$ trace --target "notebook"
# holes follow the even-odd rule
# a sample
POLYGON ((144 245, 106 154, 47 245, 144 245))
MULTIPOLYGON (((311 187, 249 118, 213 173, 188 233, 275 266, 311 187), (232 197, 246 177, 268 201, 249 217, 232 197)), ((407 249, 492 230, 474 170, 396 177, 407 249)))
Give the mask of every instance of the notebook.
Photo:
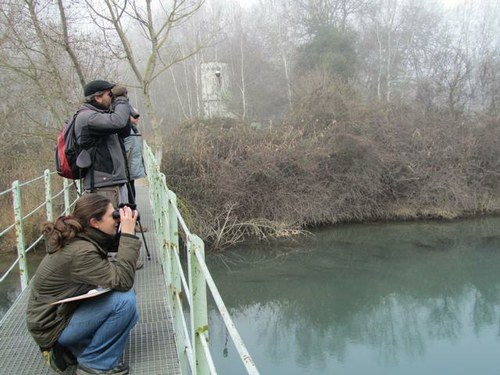
POLYGON ((98 287, 94 289, 92 289, 86 293, 81 295, 67 298, 59 300, 55 302, 51 303, 51 305, 59 304, 74 301, 91 298, 105 293, 110 291, 112 289, 108 288, 98 287))

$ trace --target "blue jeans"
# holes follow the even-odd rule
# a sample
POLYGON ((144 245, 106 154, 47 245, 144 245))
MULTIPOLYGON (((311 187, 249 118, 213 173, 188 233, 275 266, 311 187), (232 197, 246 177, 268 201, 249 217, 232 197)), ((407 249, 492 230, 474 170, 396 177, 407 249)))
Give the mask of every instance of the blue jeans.
POLYGON ((62 332, 58 340, 60 344, 70 349, 81 365, 98 370, 108 370, 118 365, 128 341, 129 333, 138 321, 138 314, 135 293, 131 290, 126 292, 112 291, 90 299, 84 300, 74 312, 67 327, 62 332))

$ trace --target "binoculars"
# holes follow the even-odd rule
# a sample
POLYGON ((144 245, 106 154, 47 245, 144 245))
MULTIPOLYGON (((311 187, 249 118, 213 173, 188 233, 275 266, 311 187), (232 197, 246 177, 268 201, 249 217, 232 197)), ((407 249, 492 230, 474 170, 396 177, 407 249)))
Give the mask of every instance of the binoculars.
MULTIPOLYGON (((113 211, 112 215, 113 219, 118 220, 120 219, 120 214, 119 209, 127 206, 131 208, 132 211, 136 210, 136 204, 126 203, 123 203, 119 204, 118 208, 113 211)), ((138 221, 139 219, 139 213, 137 219, 138 221)))

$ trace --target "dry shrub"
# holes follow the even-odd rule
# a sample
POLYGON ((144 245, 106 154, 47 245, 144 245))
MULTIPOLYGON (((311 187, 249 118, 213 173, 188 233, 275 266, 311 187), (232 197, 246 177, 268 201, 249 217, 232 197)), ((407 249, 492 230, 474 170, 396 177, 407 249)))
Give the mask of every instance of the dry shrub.
POLYGON ((339 123, 346 124, 350 124, 362 120, 366 107, 360 106, 361 102, 360 97, 352 88, 350 85, 340 78, 333 76, 329 73, 321 70, 315 70, 298 77, 294 87, 294 94, 293 111, 291 115, 293 123, 305 126, 310 130, 312 128, 318 129, 328 127, 339 123))
POLYGON ((494 195, 500 195, 500 116, 495 117, 482 117, 477 120, 477 125, 474 130, 474 135, 476 140, 475 155, 473 166, 477 179, 474 183, 479 183, 490 190, 494 195))
MULTIPOLYGON (((0 192, 10 189, 13 181, 17 180, 21 183, 28 181, 42 175, 45 169, 54 169, 54 161, 55 131, 51 133, 49 128, 39 132, 36 124, 24 124, 29 129, 20 128, 15 117, 16 112, 11 109, 2 120, 2 136, 0 140, 0 146, 3 150, 0 160, 0 172, 2 176, 0 183, 0 192), (54 135, 52 139, 50 134, 54 135), (17 129, 14 124, 18 125, 17 129)), ((40 205, 45 199, 43 179, 26 186, 21 187, 22 210, 24 215, 30 212, 40 205)), ((45 212, 43 208, 37 213, 26 219, 23 224, 26 244, 30 242, 39 235, 39 225, 45 218, 45 212)), ((8 192, 0 197, 0 208, 5 214, 0 217, 0 233, 14 222, 12 193, 8 192)), ((15 231, 12 229, 0 238, 0 245, 3 252, 15 251, 16 243, 15 231)), ((53 191, 59 190, 62 186, 62 179, 56 176, 52 178, 53 191)), ((62 196, 54 203, 61 204, 62 196)))
MULTIPOLYGON (((23 219, 23 228, 25 243, 25 247, 29 246, 40 234, 40 224, 47 219, 47 212, 45 206, 39 207, 45 200, 45 192, 44 179, 38 179, 30 184, 24 185, 24 182, 33 180, 43 174, 43 169, 27 168, 19 170, 17 176, 21 185, 21 211, 23 216, 30 215, 23 219)), ((0 220, 0 233, 14 223, 14 214, 12 192, 0 196, 0 206, 5 213, 0 220)), ((58 176, 53 174, 51 177, 51 187, 53 199, 53 214, 57 217, 64 209, 64 198, 62 194, 57 197, 53 197, 63 188, 63 179, 58 176)), ((15 228, 12 228, 0 238, 0 245, 3 252, 16 252, 16 235, 15 228)), ((75 198, 75 194, 73 191, 71 200, 75 198)))
POLYGON ((197 231, 207 240, 217 247, 233 244, 251 235, 260 237, 277 236, 290 230, 318 224, 379 217, 384 209, 380 205, 383 168, 374 144, 365 138, 344 133, 332 128, 328 131, 305 134, 304 130, 291 126, 284 126, 275 129, 255 130, 243 124, 235 123, 220 126, 216 123, 197 123, 182 127, 173 135, 164 160, 164 169, 171 187, 188 203, 197 231))
POLYGON ((485 185, 478 167, 486 157, 480 153, 488 144, 477 135, 477 125, 471 121, 454 121, 444 116, 439 119, 422 117, 414 114, 412 118, 407 117, 412 111, 405 109, 406 117, 403 122, 392 119, 383 127, 390 141, 386 141, 384 147, 389 161, 387 165, 388 176, 386 181, 393 197, 392 203, 395 218, 405 218, 436 217, 451 218, 484 212, 491 212, 498 209, 497 199, 492 195, 492 191, 485 185))
POLYGON ((230 245, 250 236, 275 236, 289 229, 342 222, 431 218, 455 218, 460 216, 496 212, 500 209, 500 126, 498 118, 472 118, 451 116, 447 110, 400 103, 396 105, 367 101, 346 82, 316 70, 297 79, 294 89, 294 109, 289 120, 275 128, 255 129, 234 120, 215 119, 208 121, 195 121, 179 126, 172 135, 164 159, 164 169, 170 185, 183 199, 198 233, 217 248, 230 245))

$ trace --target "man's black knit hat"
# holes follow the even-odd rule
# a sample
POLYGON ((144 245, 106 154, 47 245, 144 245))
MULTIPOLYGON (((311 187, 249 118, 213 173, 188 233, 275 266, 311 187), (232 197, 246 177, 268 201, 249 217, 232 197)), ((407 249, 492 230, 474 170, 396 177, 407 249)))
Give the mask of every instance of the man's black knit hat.
POLYGON ((115 84, 102 80, 95 80, 88 83, 84 86, 84 97, 88 97, 98 92, 112 89, 115 85, 115 84))

